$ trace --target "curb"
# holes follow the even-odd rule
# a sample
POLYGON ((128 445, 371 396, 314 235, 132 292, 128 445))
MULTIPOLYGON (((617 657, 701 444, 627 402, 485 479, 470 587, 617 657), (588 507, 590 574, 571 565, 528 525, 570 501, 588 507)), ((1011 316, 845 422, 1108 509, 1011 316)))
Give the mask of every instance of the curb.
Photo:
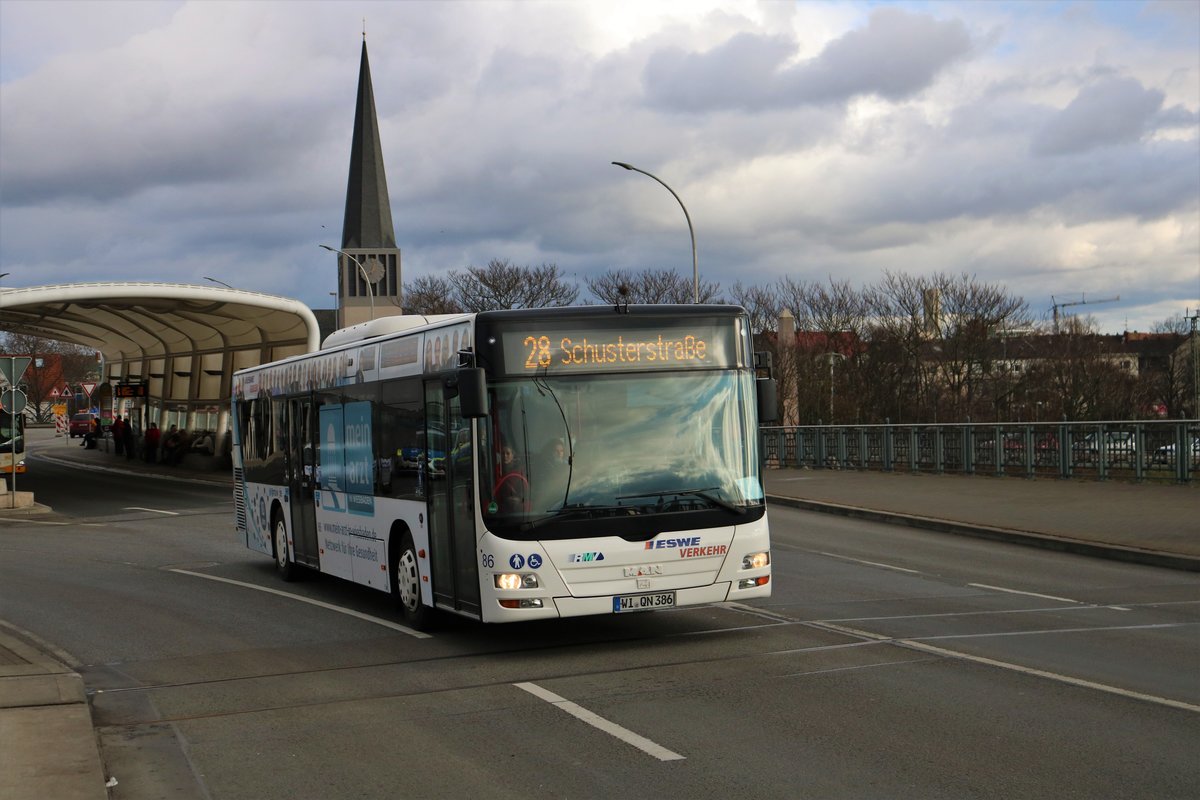
POLYGON ((108 797, 103 764, 82 677, 60 660, 66 655, 6 622, 0 628, 0 745, 0 796, 14 800, 39 800, 50 797, 66 800, 104 800, 108 797))
POLYGON ((870 509, 822 501, 794 498, 767 494, 766 499, 771 503, 807 510, 970 537, 1013 543, 1055 551, 1200 573, 1200 558, 1116 545, 1103 544, 1047 534, 960 522, 908 514, 870 509))

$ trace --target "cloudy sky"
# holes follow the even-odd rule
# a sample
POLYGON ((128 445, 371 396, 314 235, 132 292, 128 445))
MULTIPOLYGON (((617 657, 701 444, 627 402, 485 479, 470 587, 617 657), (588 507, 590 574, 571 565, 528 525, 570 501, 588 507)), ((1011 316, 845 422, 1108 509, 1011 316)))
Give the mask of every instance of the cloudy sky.
POLYGON ((962 271, 1005 284, 1041 315, 1053 302, 1120 296, 1119 302, 1085 306, 1108 332, 1139 328, 1200 305, 1200 2, 747 2, 723 0, 612 2, 219 2, 0 0, 0 270, 8 287, 92 280, 156 280, 204 283, 204 276, 330 308, 336 258, 317 245, 339 245, 364 20, 404 281, 505 257, 519 264, 557 263, 576 282, 611 268, 692 270, 687 225, 675 200, 651 179, 610 165, 624 160, 661 177, 683 197, 695 225, 701 276, 729 288, 735 281, 764 285, 783 277, 873 283, 887 270, 921 274, 962 271))

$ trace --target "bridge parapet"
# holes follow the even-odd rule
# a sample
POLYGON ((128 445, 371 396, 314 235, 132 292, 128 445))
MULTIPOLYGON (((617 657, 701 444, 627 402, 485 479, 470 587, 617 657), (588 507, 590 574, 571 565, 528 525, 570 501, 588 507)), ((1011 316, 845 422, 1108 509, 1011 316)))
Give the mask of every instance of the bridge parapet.
POLYGON ((1002 476, 1175 481, 1188 484, 1200 474, 1200 420, 1032 423, 767 426, 760 428, 760 455, 767 466, 969 474, 1002 476))

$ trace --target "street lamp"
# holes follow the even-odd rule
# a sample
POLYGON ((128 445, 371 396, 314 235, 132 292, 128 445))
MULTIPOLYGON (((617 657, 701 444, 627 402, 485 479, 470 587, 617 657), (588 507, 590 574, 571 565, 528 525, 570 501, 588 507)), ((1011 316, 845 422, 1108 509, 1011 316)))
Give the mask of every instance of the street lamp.
POLYGON ((327 245, 321 244, 321 248, 338 254, 344 256, 355 264, 362 275, 367 286, 371 312, 371 319, 375 318, 374 292, 368 272, 362 264, 353 256, 341 250, 331 247, 327 245))
POLYGON ((676 192, 667 184, 659 178, 651 173, 624 162, 613 161, 611 163, 624 169, 641 173, 650 177, 659 183, 671 193, 679 203, 685 215, 691 239, 693 266, 693 300, 694 304, 699 304, 698 279, 698 263, 694 231, 690 217, 685 205, 676 192))
POLYGON ((846 357, 843 353, 829 352, 825 354, 828 358, 829 362, 830 397, 829 406, 829 422, 832 426, 834 420, 834 360, 838 359, 845 361, 846 357))

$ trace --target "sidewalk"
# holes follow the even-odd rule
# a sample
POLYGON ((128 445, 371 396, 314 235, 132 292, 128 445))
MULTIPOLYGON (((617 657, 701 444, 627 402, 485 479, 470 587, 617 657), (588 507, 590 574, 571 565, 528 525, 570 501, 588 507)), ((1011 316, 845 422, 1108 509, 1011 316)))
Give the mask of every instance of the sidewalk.
POLYGON ((104 800, 107 796, 104 772, 81 677, 58 659, 46 653, 48 646, 36 643, 0 621, 0 796, 8 800, 104 800))
POLYGON ((1064 551, 1200 572, 1200 487, 1187 485, 1137 484, 1124 482, 921 474, 785 468, 764 470, 764 486, 769 502, 940 531, 1011 541, 1064 551))
MULTIPOLYGON (((0 620, 0 798, 6 800, 107 800, 106 778, 82 678, 67 665, 71 656, 0 620)), ((231 470, 220 470, 214 458, 190 454, 180 466, 149 464, 140 459, 127 459, 103 448, 86 450, 77 439, 55 436, 53 429, 30 429, 27 454, 34 470, 38 461, 49 461, 91 471, 106 471, 143 477, 154 475, 159 479, 232 486, 231 470)), ((5 523, 35 518, 53 510, 36 502, 25 508, 0 508, 0 531, 5 523)))

